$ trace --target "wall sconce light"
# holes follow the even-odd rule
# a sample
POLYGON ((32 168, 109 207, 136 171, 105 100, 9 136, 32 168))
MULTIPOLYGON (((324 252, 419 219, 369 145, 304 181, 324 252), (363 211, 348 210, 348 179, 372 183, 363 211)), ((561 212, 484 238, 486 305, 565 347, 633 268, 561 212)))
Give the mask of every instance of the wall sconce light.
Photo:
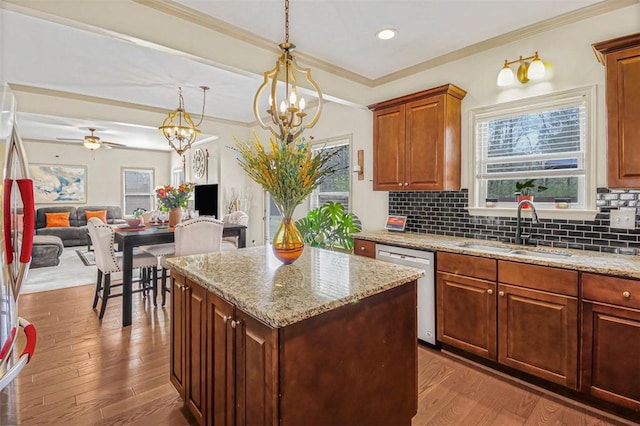
POLYGON ((364 180, 364 150, 358 150, 357 153, 357 162, 353 167, 353 172, 358 174, 358 180, 364 180))
POLYGON ((543 78, 545 75, 545 68, 544 63, 540 60, 537 50, 534 55, 524 58, 521 55, 518 60, 511 61, 505 60, 504 65, 497 78, 497 85, 503 87, 511 85, 514 80, 514 74, 510 66, 515 63, 521 63, 517 70, 517 78, 520 83, 524 84, 531 80, 535 80, 543 78), (531 63, 527 61, 532 60, 531 63))

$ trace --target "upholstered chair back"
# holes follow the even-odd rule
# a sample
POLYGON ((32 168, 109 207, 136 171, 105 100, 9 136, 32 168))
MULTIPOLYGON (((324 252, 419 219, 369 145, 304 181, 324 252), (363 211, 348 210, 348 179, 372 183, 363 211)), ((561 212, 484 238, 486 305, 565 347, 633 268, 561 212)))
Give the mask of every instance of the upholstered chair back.
POLYGON ((210 217, 199 217, 182 222, 176 225, 174 237, 175 241, 175 256, 182 256, 206 253, 220 251, 224 222, 210 217))
POLYGON ((87 221, 87 226, 93 247, 96 264, 96 267, 104 273, 120 272, 121 271, 115 255, 114 244, 114 231, 112 227, 103 223, 100 219, 93 217, 87 221))

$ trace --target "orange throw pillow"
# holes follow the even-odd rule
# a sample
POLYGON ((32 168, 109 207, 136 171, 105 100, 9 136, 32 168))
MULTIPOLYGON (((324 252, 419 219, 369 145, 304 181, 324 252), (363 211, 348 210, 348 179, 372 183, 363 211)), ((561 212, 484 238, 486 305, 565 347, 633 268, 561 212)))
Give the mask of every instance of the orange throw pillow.
POLYGON ((107 210, 91 211, 86 210, 85 213, 87 222, 88 222, 90 218, 95 217, 99 219, 104 223, 106 224, 107 222, 107 210))
POLYGON ((70 213, 68 212, 62 212, 58 213, 45 213, 46 219, 46 227, 70 227, 69 217, 70 213))

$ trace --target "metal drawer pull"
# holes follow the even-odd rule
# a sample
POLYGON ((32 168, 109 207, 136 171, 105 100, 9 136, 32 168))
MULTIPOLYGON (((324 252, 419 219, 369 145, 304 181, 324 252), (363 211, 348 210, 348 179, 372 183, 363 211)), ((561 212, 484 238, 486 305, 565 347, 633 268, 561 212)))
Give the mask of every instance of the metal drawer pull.
POLYGON ((625 299, 629 299, 631 296, 630 292, 628 291, 624 291, 622 294, 622 295, 625 299))
POLYGON ((488 289, 487 292, 489 295, 493 294, 493 290, 492 289, 488 289))
POLYGON ((504 291, 499 291, 499 296, 504 296, 505 295, 504 291))
POLYGON ((226 324, 230 318, 230 317, 225 315, 224 317, 223 315, 223 320, 224 324, 226 324))
POLYGON ((239 321, 233 320, 231 323, 232 328, 234 328, 238 327, 241 323, 241 322, 242 321, 238 320, 239 321))

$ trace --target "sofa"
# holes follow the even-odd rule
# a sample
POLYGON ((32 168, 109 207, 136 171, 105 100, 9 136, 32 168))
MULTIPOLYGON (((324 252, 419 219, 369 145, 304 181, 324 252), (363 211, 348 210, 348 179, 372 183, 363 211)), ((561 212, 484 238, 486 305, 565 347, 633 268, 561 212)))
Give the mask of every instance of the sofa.
POLYGON ((87 230, 87 224, 86 211, 97 211, 106 210, 107 224, 123 224, 127 221, 123 219, 122 210, 119 206, 50 206, 36 209, 36 235, 50 235, 59 237, 62 241, 65 247, 72 246, 86 245, 90 242, 87 230), (69 212, 69 226, 63 226, 47 227, 46 213, 64 213, 69 212))

